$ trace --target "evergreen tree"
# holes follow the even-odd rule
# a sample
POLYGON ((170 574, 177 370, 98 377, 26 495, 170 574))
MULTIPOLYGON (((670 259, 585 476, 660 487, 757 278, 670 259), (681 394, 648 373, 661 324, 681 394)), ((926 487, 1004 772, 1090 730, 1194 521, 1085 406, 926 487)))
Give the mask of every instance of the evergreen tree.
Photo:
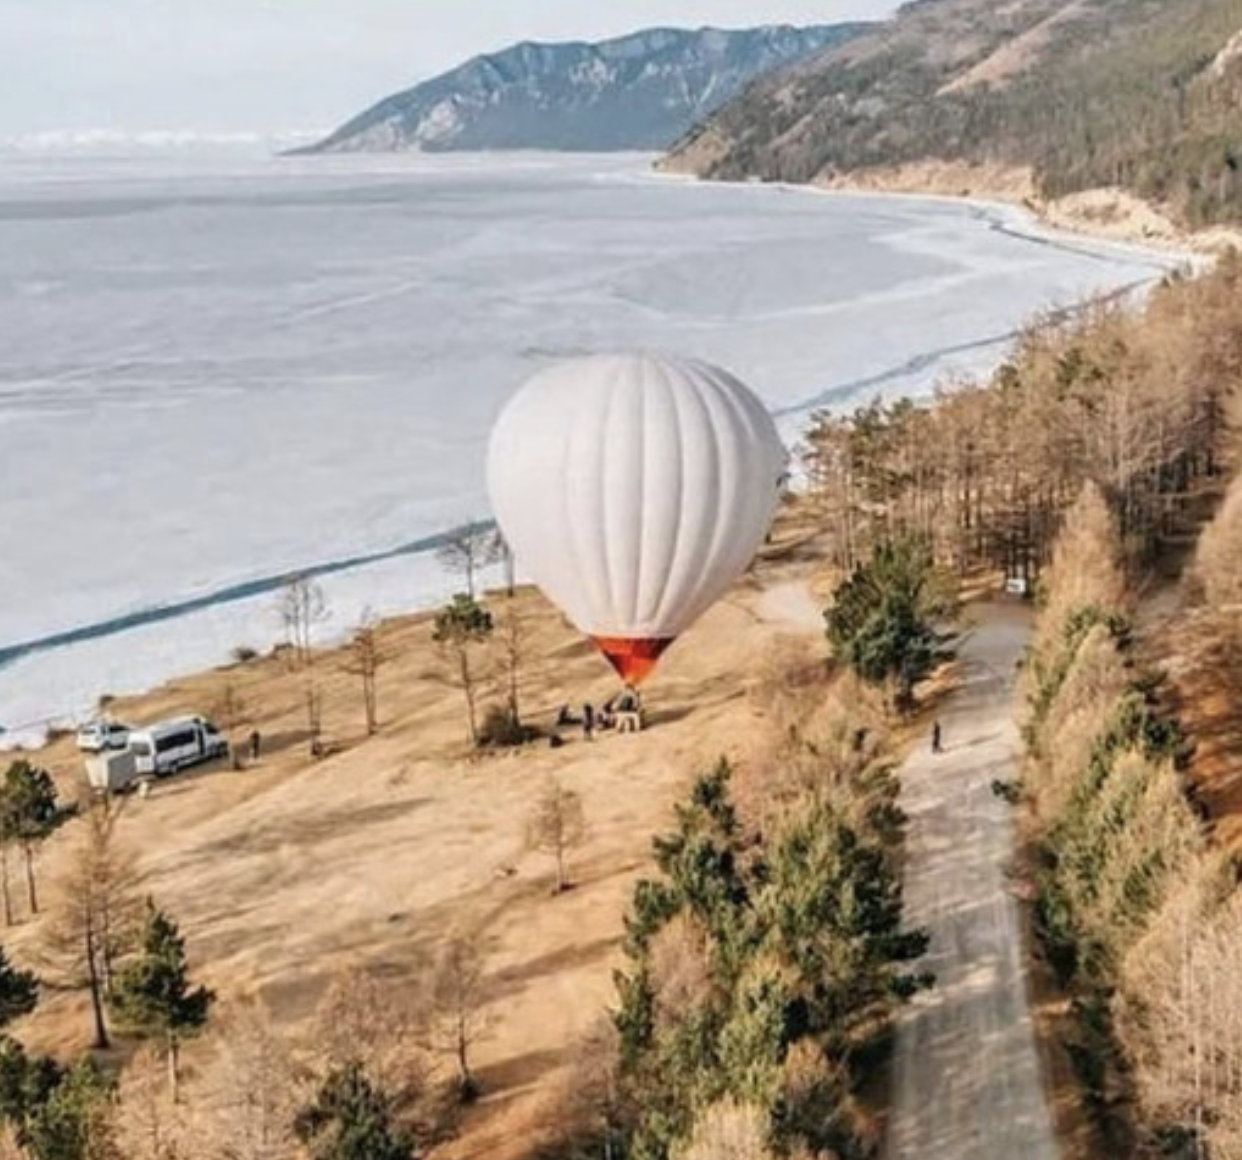
MULTIPOLYGON (((109 1116, 114 1087, 91 1057, 87 1056, 59 1075, 58 1080, 42 1098, 33 1100, 29 1106, 24 1124, 18 1130, 19 1141, 33 1160, 122 1160, 112 1144, 109 1116)), ((38 1060, 32 1066, 46 1075, 48 1061, 38 1060)))
POLYGON ((390 1099, 369 1080, 360 1063, 352 1062, 333 1069, 322 1084, 313 1102, 300 1112, 294 1124, 298 1139, 307 1147, 311 1160, 416 1160, 415 1144, 410 1135, 394 1124, 390 1099))
POLYGON ((196 1033, 205 1025, 215 995, 204 986, 191 987, 183 939, 176 924, 163 912, 148 901, 148 912, 140 950, 136 958, 118 972, 110 1000, 117 1019, 130 1030, 144 1036, 163 1038, 166 1045, 170 1084, 174 1102, 178 1097, 179 1075, 179 1048, 183 1039, 196 1033))
POLYGON ((14 1128, 17 1141, 30 1160, 122 1160, 113 1147, 109 1114, 114 1092, 113 1085, 89 1056, 66 1069, 49 1057, 29 1057, 20 1044, 8 1037, 0 1037, 0 1118, 14 1128))
POLYGON ((24 855, 29 906, 32 913, 37 914, 39 910, 33 866, 34 847, 50 834, 59 820, 56 787, 49 773, 20 759, 9 766, 0 790, 0 838, 7 842, 18 842, 24 855))
POLYGON ((898 973, 895 965, 912 961, 927 951, 927 934, 902 930, 902 894, 898 872, 880 842, 847 823, 830 805, 820 802, 795 821, 782 836, 771 859, 764 866, 764 883, 756 897, 757 927, 764 932, 764 946, 794 973, 807 1028, 833 1044, 844 1043, 857 1024, 872 1017, 893 998, 904 998, 931 981, 926 977, 898 973))
POLYGON ((0 1031, 16 1019, 33 1011, 37 1003, 39 992, 39 983, 33 972, 23 971, 11 964, 4 949, 0 947, 0 1031))
POLYGON ((942 592, 929 545, 920 538, 907 537, 879 544, 871 561, 856 568, 837 592, 832 606, 826 611, 827 635, 837 655, 866 681, 876 685, 893 684, 898 706, 909 703, 915 683, 929 675, 945 654, 944 641, 932 624, 950 610, 951 603, 942 592))
POLYGON ((677 829, 654 843, 661 877, 639 884, 627 926, 627 969, 616 976, 620 1005, 613 1019, 618 1033, 620 1096, 628 1115, 627 1155, 633 1160, 666 1160, 683 1148, 702 1110, 724 1102, 755 1109, 782 1150, 853 1156, 859 1147, 849 1103, 851 1057, 884 1024, 893 1006, 930 980, 900 968, 926 950, 926 934, 901 930, 902 899, 897 865, 889 847, 896 836, 888 814, 873 799, 874 787, 845 789, 847 809, 816 788, 790 805, 771 835, 743 827, 730 796, 731 768, 724 762, 694 785, 689 801, 677 809, 677 829), (687 989, 687 956, 700 956, 701 982, 687 989), (678 931, 690 931, 690 943, 678 942, 678 931))

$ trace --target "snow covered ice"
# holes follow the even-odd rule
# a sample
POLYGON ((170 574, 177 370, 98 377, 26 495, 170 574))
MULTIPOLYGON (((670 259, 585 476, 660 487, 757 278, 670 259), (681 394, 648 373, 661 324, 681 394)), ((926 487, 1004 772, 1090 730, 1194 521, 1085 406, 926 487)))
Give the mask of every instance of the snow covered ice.
MULTIPOLYGON (((1030 314, 1157 278, 1169 262, 1138 251, 1046 234, 1019 212, 932 199, 821 195, 760 186, 702 186, 649 174, 646 158, 517 157, 101 160, 12 157, 0 158, 0 530, 0 722, 13 737, 40 720, 85 714, 100 694, 128 692, 226 659, 234 645, 270 646, 280 634, 270 593, 4 660, 7 649, 302 568, 390 549, 486 514, 482 477, 487 432, 503 401, 535 370, 564 354, 645 346, 703 357, 731 369, 766 399, 790 437, 812 409, 927 391, 936 380, 993 367, 1030 314)), ((367 605, 386 614, 440 599, 454 586, 426 555, 407 555, 324 578, 335 615, 328 632, 344 633, 367 605)))

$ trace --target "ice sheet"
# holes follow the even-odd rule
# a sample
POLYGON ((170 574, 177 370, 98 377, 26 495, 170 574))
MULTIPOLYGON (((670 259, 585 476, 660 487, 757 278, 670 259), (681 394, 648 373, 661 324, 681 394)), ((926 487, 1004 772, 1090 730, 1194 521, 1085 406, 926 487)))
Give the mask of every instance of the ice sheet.
MULTIPOLYGON (((313 565, 400 546, 486 512, 482 467, 487 431, 506 397, 546 361, 574 352, 644 346, 700 355, 733 369, 767 400, 791 436, 815 406, 845 407, 877 395, 922 394, 939 378, 993 367, 1028 315, 1157 278, 1169 259, 1046 234, 1018 211, 931 199, 820 195, 761 186, 701 186, 651 175, 644 158, 508 157, 101 161, 0 159, 0 723, 13 733, 41 719, 84 714, 99 693, 131 690, 225 659, 233 645, 269 646, 279 634, 270 594, 2 662, 8 648, 313 565)), ((452 587, 428 559, 401 558, 326 579, 341 631, 364 603, 391 612, 436 599, 452 587)))

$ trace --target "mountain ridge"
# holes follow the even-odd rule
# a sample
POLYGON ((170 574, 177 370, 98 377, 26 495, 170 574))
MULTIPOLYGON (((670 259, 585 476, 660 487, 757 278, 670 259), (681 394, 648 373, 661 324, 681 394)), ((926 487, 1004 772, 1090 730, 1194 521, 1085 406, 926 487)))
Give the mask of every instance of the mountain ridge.
POLYGON ((571 151, 662 150, 761 75, 777 70, 867 31, 875 25, 855 22, 802 28, 779 24, 743 29, 653 27, 606 41, 522 42, 496 52, 477 55, 453 69, 379 101, 300 153, 487 150, 534 148, 571 151))
POLYGON ((694 129, 672 149, 664 167, 705 177, 842 184, 910 166, 931 165, 1030 172, 1034 197, 1047 202, 1095 189, 1114 188, 1155 205, 1180 224, 1198 228, 1242 219, 1242 0, 1016 0, 999 7, 984 0, 917 0, 904 6, 892 22, 757 82, 694 129))

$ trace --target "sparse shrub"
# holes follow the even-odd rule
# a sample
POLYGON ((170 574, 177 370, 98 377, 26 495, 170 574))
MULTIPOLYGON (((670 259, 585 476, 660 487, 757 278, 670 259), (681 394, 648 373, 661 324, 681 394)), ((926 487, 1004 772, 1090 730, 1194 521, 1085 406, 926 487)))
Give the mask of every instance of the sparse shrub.
POLYGON ((231 652, 231 656, 234 663, 240 665, 244 665, 249 664, 259 659, 260 654, 258 650, 248 645, 238 645, 233 648, 231 652))
POLYGON ((495 704, 488 707, 478 731, 478 747, 483 748, 514 748, 529 744, 540 737, 540 731, 535 727, 516 722, 507 706, 495 704))

